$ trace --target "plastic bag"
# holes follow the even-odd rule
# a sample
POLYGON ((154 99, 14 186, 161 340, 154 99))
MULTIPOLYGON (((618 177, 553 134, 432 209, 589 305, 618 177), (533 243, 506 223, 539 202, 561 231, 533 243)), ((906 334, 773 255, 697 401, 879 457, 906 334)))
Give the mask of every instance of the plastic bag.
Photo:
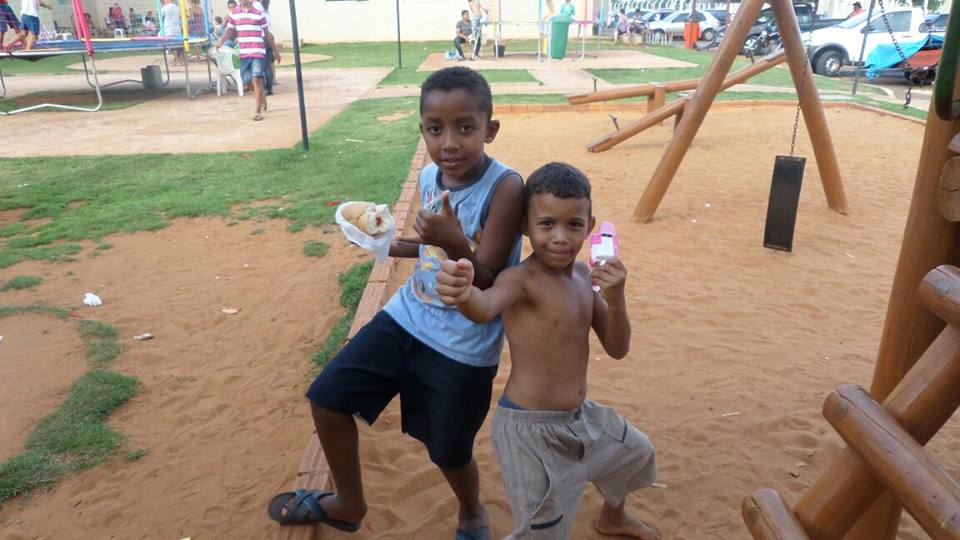
POLYGON ((89 292, 84 294, 83 302, 85 305, 93 307, 102 305, 102 300, 96 294, 89 292))
POLYGON ((340 205, 337 209, 335 216, 335 220, 348 240, 359 247, 372 252, 376 259, 376 262, 381 263, 385 261, 389 258, 389 251, 391 243, 396 233, 393 221, 392 215, 389 217, 390 221, 390 227, 387 231, 376 236, 370 236, 358 228, 342 216, 342 212, 345 206, 353 203, 353 201, 349 201, 340 205))

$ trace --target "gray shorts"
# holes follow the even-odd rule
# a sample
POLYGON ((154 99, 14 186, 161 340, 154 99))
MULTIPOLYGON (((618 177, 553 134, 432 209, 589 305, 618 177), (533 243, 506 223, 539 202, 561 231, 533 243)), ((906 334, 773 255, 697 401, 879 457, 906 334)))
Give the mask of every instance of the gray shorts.
POLYGON ((492 425, 492 438, 514 519, 514 531, 507 539, 531 539, 558 540, 568 538, 583 491, 588 482, 592 482, 607 502, 615 506, 620 505, 631 491, 648 486, 656 480, 655 451, 648 437, 633 426, 614 410, 587 400, 575 411, 538 411, 513 409, 497 406, 492 425))

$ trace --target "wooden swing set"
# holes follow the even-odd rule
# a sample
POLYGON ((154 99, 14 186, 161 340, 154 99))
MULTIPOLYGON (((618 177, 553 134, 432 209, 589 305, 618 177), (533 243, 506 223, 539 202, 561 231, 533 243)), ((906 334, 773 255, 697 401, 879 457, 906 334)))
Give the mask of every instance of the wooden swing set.
POLYGON ((634 219, 640 222, 651 221, 718 92, 725 90, 787 60, 812 144, 829 208, 846 215, 848 209, 838 163, 822 106, 813 78, 791 0, 743 0, 714 59, 701 79, 638 86, 629 88, 569 96, 570 104, 576 104, 638 96, 648 96, 648 115, 588 144, 589 151, 602 152, 650 127, 661 123, 671 116, 676 118, 673 136, 635 210, 634 219), (729 71, 765 1, 772 6, 784 46, 783 50, 768 56, 734 73, 729 71), (665 105, 665 93, 695 89, 692 94, 665 105))

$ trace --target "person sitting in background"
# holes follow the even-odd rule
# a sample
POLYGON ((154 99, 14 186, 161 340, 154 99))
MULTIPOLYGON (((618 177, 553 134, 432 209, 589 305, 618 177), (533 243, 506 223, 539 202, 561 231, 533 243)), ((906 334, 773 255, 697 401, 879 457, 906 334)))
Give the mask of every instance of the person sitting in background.
POLYGON ((111 27, 115 29, 124 29, 125 27, 124 17, 122 9, 119 3, 115 2, 108 10, 108 22, 111 27))
POLYGON ((648 23, 643 18, 641 10, 638 7, 633 14, 629 22, 630 40, 631 44, 635 44, 635 38, 639 37, 641 43, 646 43, 646 39, 649 28, 648 23))
MULTIPOLYGON (((458 54, 458 60, 461 61, 466 60, 461 44, 473 41, 471 24, 468 10, 463 10, 461 13, 461 20, 458 21, 456 25, 456 36, 454 40, 454 45, 458 54)), ((471 60, 476 58, 472 55, 471 60)))

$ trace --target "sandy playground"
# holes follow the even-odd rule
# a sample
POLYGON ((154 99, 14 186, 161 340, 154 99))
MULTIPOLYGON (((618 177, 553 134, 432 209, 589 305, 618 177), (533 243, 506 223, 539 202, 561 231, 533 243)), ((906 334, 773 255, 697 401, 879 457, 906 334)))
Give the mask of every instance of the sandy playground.
MULTIPOLYGON (((528 175, 548 155, 563 156, 593 179, 595 213, 618 224, 622 254, 630 270, 628 296, 634 329, 631 355, 617 363, 597 352, 590 370, 590 397, 615 406, 649 434, 657 448, 661 484, 629 499, 630 508, 659 526, 665 538, 686 540, 747 538, 739 513, 740 497, 762 486, 775 486, 793 503, 842 446, 819 412, 823 397, 839 383, 869 383, 924 128, 916 123, 849 109, 827 110, 852 210, 848 218, 827 210, 812 155, 805 178, 793 255, 760 248, 773 155, 788 149, 792 107, 763 106, 746 108, 717 107, 710 114, 652 225, 636 225, 628 218, 671 133, 667 127, 653 129, 608 152, 590 155, 583 145, 612 127, 606 112, 499 114, 504 127, 490 152, 528 175)), ((263 511, 271 495, 290 486, 311 428, 303 393, 314 369, 309 359, 340 312, 336 274, 365 256, 345 244, 334 228, 290 234, 280 220, 229 226, 220 218, 180 220, 162 231, 109 237, 114 247, 98 257, 57 264, 26 262, 0 271, 0 281, 25 272, 44 277, 36 291, 3 292, 5 303, 78 303, 83 291, 94 290, 105 299, 104 307, 77 309, 76 316, 94 316, 118 327, 124 352, 112 369, 140 377, 143 391, 113 415, 109 423, 129 437, 128 447, 149 450, 138 462, 118 459, 0 508, 0 536, 6 539, 169 538, 270 538, 276 528, 263 511), (321 260, 301 256, 300 245, 306 237, 321 238, 333 247, 321 260), (133 334, 155 333, 154 341, 134 342, 133 334), (241 308, 234 316, 220 312, 223 307, 241 308)), ((455 500, 417 442, 399 434, 399 408, 395 402, 374 427, 362 429, 362 456, 371 511, 360 536, 324 532, 326 538, 449 538, 454 528, 455 500)), ((1 460, 18 450, 34 422, 63 398, 73 378, 85 368, 76 332, 62 322, 37 316, 0 318, 0 439, 1 460)), ((486 426, 477 444, 483 492, 497 538, 508 532, 510 517, 486 426)), ((952 421, 929 446, 949 471, 960 470, 960 428, 952 421)), ((600 538, 588 527, 600 497, 589 487, 578 515, 575 539, 600 538)), ((924 538, 918 527, 906 522, 901 538, 924 538)), ((498 394, 510 370, 506 352, 496 385, 498 394)), ((810 156, 809 142, 802 136, 798 153, 810 156)), ((18 220, 16 212, 5 212, 1 223, 18 220)))

